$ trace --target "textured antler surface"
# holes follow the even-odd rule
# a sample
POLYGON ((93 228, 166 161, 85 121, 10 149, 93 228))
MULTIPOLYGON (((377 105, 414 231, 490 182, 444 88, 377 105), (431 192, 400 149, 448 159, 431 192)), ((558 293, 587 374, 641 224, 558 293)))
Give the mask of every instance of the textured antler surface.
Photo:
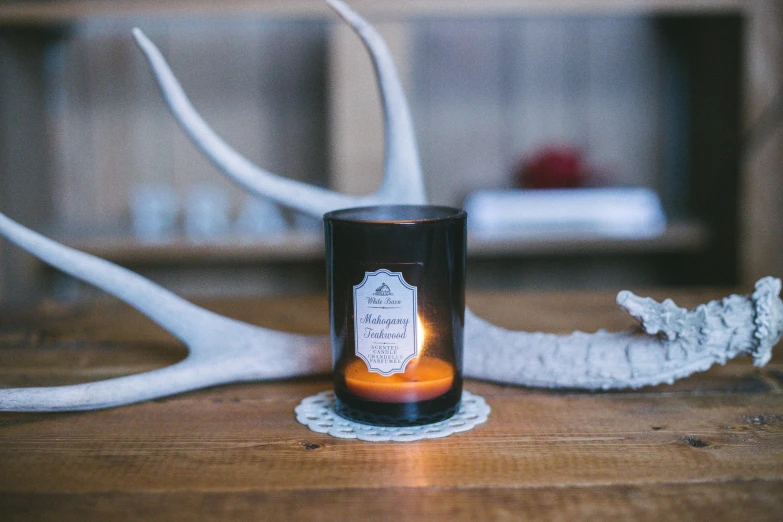
MULTIPOLYGON (((755 365, 765 365, 783 329, 783 303, 779 298, 781 281, 771 277, 759 280, 752 296, 732 296, 686 311, 668 300, 661 303, 625 291, 618 293, 618 304, 642 322, 645 333, 576 332, 567 336, 512 331, 497 327, 466 311, 465 376, 536 387, 606 389, 637 387, 673 381, 745 353, 753 356, 755 365)), ((138 275, 106 261, 65 247, 36 233, 0 214, 0 233, 44 261, 123 300, 181 339, 189 347, 189 355, 182 361, 167 368, 105 381, 70 386, 0 390, 0 410, 33 411, 82 410, 116 406, 224 383, 327 373, 332 365, 327 337, 296 335, 248 325, 199 308, 138 275)), ((278 177, 259 169, 225 144, 196 113, 156 47, 138 30, 133 33, 147 56, 174 115, 195 142, 223 171, 248 189, 315 216, 336 208, 375 203, 425 203, 425 199, 412 125, 402 90, 386 46, 370 25, 339 0, 327 0, 357 32, 372 55, 380 85, 386 120, 387 155, 384 181, 378 193, 358 199, 278 177)))
POLYGON ((699 306, 692 311, 677 306, 670 300, 659 303, 650 298, 641 298, 628 291, 621 291, 617 297, 618 304, 640 321, 645 333, 599 331, 594 333, 576 332, 567 336, 511 331, 493 325, 468 312, 466 319, 466 339, 465 362, 466 374, 475 378, 535 387, 601 389, 638 388, 644 386, 669 383, 741 355, 753 355, 755 365, 761 366, 768 362, 772 348, 780 339, 783 326, 783 302, 778 298, 782 285, 779 279, 767 277, 757 281, 755 292, 749 296, 734 295, 699 306))

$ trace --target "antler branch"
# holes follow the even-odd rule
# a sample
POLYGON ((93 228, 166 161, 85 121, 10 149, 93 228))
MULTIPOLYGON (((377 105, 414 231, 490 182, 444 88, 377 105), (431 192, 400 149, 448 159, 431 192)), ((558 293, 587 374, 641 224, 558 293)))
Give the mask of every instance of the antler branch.
POLYGON ((389 49, 384 40, 372 26, 357 13, 340 0, 326 0, 327 4, 335 10, 352 28, 361 39, 370 54, 374 66, 382 103, 385 125, 385 168, 383 181, 379 192, 392 201, 413 204, 423 204, 427 202, 414 128, 407 100, 389 49), (403 195, 405 199, 394 199, 394 195, 403 195))
POLYGON ((779 298, 781 280, 767 276, 756 283, 754 293, 748 297, 735 295, 700 306, 691 311, 678 307, 670 300, 659 303, 650 298, 641 298, 628 291, 621 291, 617 297, 618 304, 641 322, 646 333, 616 332, 575 333, 565 336, 505 330, 466 312, 465 374, 474 378, 537 387, 554 388, 609 389, 634 388, 672 382, 741 355, 752 355, 757 366, 763 366, 770 359, 772 347, 779 341, 783 327, 783 303, 779 298))
POLYGON ((282 204, 319 218, 326 212, 342 208, 389 203, 424 204, 426 200, 414 130, 406 98, 389 50, 382 38, 367 22, 342 2, 335 0, 326 1, 348 22, 361 38, 372 58, 381 94, 385 124, 386 161, 382 184, 375 193, 365 196, 350 196, 278 176, 258 167, 227 144, 204 120, 194 108, 160 51, 139 28, 133 28, 133 35, 152 68, 164 98, 173 114, 193 143, 222 171, 250 192, 275 200, 282 204))
POLYGON ((19 411, 50 411, 95 409, 131 403, 224 383, 254 380, 275 379, 329 372, 330 352, 328 338, 323 336, 296 335, 254 326, 219 315, 188 302, 156 284, 128 270, 107 261, 62 245, 26 228, 0 213, 0 234, 42 260, 77 278, 90 283, 136 308, 186 344, 190 354, 182 361, 164 369, 98 382, 67 386, 0 390, 0 410, 19 411))

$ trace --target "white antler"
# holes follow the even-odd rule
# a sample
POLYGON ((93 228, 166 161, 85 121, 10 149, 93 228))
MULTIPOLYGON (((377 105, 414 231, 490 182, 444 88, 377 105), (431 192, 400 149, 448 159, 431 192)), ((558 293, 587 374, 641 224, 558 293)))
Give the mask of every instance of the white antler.
POLYGON ((158 48, 137 28, 133 28, 133 35, 147 58, 167 103, 175 117, 196 146, 222 171, 249 191, 276 200, 282 204, 319 218, 326 212, 342 208, 389 203, 424 204, 426 199, 414 130, 406 98, 389 50, 384 41, 373 27, 342 2, 335 0, 326 0, 350 25, 361 38, 370 53, 380 88, 385 124, 385 168, 382 184, 375 193, 365 196, 350 196, 281 177, 259 168, 224 142, 209 126, 194 108, 158 48))
MULTIPOLYGON (((592 334, 577 332, 567 336, 504 330, 466 312, 465 376, 469 377, 537 387, 602 389, 631 388, 670 382, 743 354, 751 354, 756 365, 765 365, 783 330, 783 303, 778 297, 782 282, 770 277, 759 280, 752 296, 732 296, 700 306, 690 313, 667 300, 663 304, 625 292, 618 293, 618 303, 642 322, 647 334, 597 332, 592 334)), ((66 386, 0 390, 0 411, 62 411, 96 409, 132 403, 224 383, 328 373, 331 363, 328 337, 290 334, 250 325, 215 314, 192 304, 136 274, 104 260, 58 244, 22 226, 0 213, 0 234, 46 262, 125 301, 183 341, 190 350, 185 360, 163 369, 97 382, 66 386)))
POLYGON ((756 366, 763 366, 770 359, 772 347, 779 341, 783 327, 783 303, 779 298, 781 280, 767 276, 756 283, 754 293, 749 296, 734 295, 699 306, 692 311, 678 307, 670 300, 659 303, 650 298, 641 298, 628 291, 621 291, 617 297, 618 304, 641 322, 645 334, 600 331, 593 333, 576 332, 567 336, 511 331, 495 326, 467 312, 466 325, 465 373, 470 377, 534 387, 557 388, 606 389, 634 388, 672 382, 741 355, 752 355, 756 366))
MULTIPOLYGON (((686 311, 668 300, 660 303, 625 292, 618 293, 618 303, 641 322, 647 334, 597 332, 592 334, 577 332, 567 336, 511 331, 494 326, 466 311, 465 376, 476 378, 546 388, 612 389, 652 385, 680 378, 742 354, 752 354, 756 365, 765 365, 783 330, 783 304, 778 296, 782 283, 776 278, 760 279, 752 296, 733 296, 686 311)), ((0 410, 29 411, 82 410, 116 406, 223 383, 325 373, 330 370, 330 351, 327 337, 296 335, 253 326, 223 317, 191 304, 128 270, 53 242, 0 214, 0 233, 48 263, 76 277, 93 284, 133 306, 185 342, 190 351, 186 359, 167 368, 116 379, 70 386, 0 390, 0 410)), ((232 177, 251 190, 313 214, 344 206, 375 203, 375 196, 352 198, 279 178, 253 166, 218 138, 195 112, 155 47, 139 32, 134 33, 150 59, 173 112, 197 144, 232 177)), ((411 124, 405 100, 385 44, 366 22, 338 0, 327 0, 362 37, 375 60, 387 122, 387 158, 385 179, 380 192, 391 202, 421 203, 425 201, 411 124)))
POLYGON ((131 403, 229 382, 283 378, 329 372, 331 354, 328 337, 290 334, 253 326, 221 316, 192 304, 137 274, 104 260, 61 245, 22 226, 0 212, 0 234, 44 261, 71 275, 96 286, 139 310, 185 343, 190 352, 184 360, 169 367, 144 373, 97 382, 67 386, 0 390, 0 410, 15 411, 50 411, 95 409, 131 403))

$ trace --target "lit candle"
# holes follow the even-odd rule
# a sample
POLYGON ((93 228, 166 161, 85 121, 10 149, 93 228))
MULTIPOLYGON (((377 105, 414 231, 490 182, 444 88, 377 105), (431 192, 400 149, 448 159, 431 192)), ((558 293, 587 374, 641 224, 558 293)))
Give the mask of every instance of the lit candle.
POLYGON ((347 365, 344 376, 347 389, 357 396, 367 400, 392 403, 412 403, 434 399, 447 393, 451 388, 454 381, 454 369, 452 365, 438 358, 425 356, 424 351, 426 331, 420 319, 417 318, 418 355, 407 363, 404 372, 385 376, 369 370, 367 364, 358 358, 347 365))
POLYGON ((418 362, 415 370, 391 375, 387 377, 368 371, 365 363, 359 359, 348 364, 345 373, 346 388, 357 396, 367 400, 394 403, 416 402, 434 399, 448 392, 454 380, 454 371, 452 366, 446 362, 436 358, 425 358, 418 362))
POLYGON ((464 303, 466 215, 463 210, 433 206, 379 206, 335 211, 324 215, 333 359, 334 365, 335 411, 346 418, 375 425, 417 425, 446 419, 456 412, 462 395, 462 351, 464 320, 464 303))

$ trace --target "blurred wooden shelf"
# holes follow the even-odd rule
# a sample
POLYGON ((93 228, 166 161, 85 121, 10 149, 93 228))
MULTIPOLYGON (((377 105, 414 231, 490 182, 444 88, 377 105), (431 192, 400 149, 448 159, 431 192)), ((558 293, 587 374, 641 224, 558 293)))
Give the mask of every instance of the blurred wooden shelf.
MULTIPOLYGON (((54 25, 71 23, 83 17, 112 15, 133 16, 200 14, 225 16, 256 15, 291 17, 321 17, 329 15, 330 11, 324 1, 316 0, 288 0, 284 2, 273 0, 232 0, 221 2, 206 0, 183 1, 179 0, 111 0, 29 1, 4 2, 0 7, 0 24, 33 25, 54 25)), ((370 17, 451 16, 489 16, 542 14, 591 14, 632 12, 653 13, 709 13, 741 10, 747 6, 739 0, 565 0, 490 0, 479 2, 464 0, 399 0, 391 2, 380 2, 376 0, 352 0, 351 6, 370 17)))
POLYGON ((279 236, 261 237, 234 237, 206 240, 193 240, 183 237, 176 237, 169 240, 151 241, 140 240, 131 236, 113 236, 75 239, 61 236, 57 239, 74 248, 120 264, 192 264, 298 261, 316 261, 324 258, 324 247, 322 234, 297 232, 279 236))
MULTIPOLYGON (((80 238, 57 237, 61 241, 76 249, 122 264, 193 264, 271 262, 304 262, 319 261, 324 258, 323 238, 319 233, 298 232, 276 237, 242 238, 238 237, 200 241, 179 237, 164 241, 144 241, 128 236, 80 238)), ((529 235, 508 236, 493 238, 468 236, 468 257, 485 259, 565 254, 609 254, 695 252, 707 245, 709 235, 705 226, 692 222, 671 223, 661 236, 646 238, 626 238, 602 236, 597 234, 575 234, 553 236, 529 235)))
POLYGON ((668 225, 664 233, 656 237, 640 238, 612 237, 595 234, 564 234, 555 236, 529 235, 508 236, 495 238, 470 236, 468 243, 469 256, 479 258, 487 258, 511 256, 515 257, 535 255, 568 254, 614 254, 680 252, 695 252, 707 245, 709 234, 706 227, 696 222, 676 222, 668 225))
MULTIPOLYGON (((657 262, 666 257, 668 272, 678 272, 683 257, 692 257, 699 269, 688 272, 689 283, 727 284, 738 280, 740 274, 771 273, 779 266, 779 233, 772 227, 757 224, 771 223, 779 213, 779 182, 767 173, 777 171, 777 158, 740 157, 740 121, 753 121, 774 94, 779 74, 777 48, 768 42, 779 41, 778 9, 764 3, 733 0, 493 0, 478 2, 464 0, 349 0, 349 4, 372 21, 390 45, 404 82, 411 72, 410 46, 413 22, 424 17, 448 19, 472 17, 505 21, 507 17, 588 17, 642 15, 677 24, 673 31, 680 61, 690 64, 689 121, 695 122, 683 137, 688 150, 687 207, 681 215, 693 216, 699 223, 673 223, 661 237, 634 240, 589 236, 486 238, 471 236, 468 255, 482 265, 511 264, 516 257, 525 266, 537 261, 547 265, 558 256, 572 263, 574 257, 609 258, 613 261, 657 262)), ((0 29, 4 36, 0 88, 15 117, 0 119, 0 171, 10 173, 0 188, 0 210, 37 230, 57 220, 51 204, 56 186, 50 140, 53 130, 45 86, 51 80, 52 46, 67 39, 71 29, 95 16, 101 22, 131 23, 131 18, 150 20, 236 19, 272 19, 328 21, 328 106, 340 108, 328 120, 329 149, 324 159, 347 158, 339 164, 325 165, 318 171, 329 173, 323 184, 348 193, 362 193, 365 183, 376 183, 363 161, 381 158, 380 138, 375 145, 367 127, 381 129, 377 112, 377 95, 359 75, 364 74, 373 82, 369 62, 364 73, 359 66, 367 54, 322 0, 228 0, 220 3, 209 0, 14 0, 0 3, 0 29)), ((322 277, 323 239, 314 232, 277 240, 234 239, 198 243, 180 239, 165 243, 143 243, 129 236, 90 237, 56 236, 71 246, 125 265, 153 271, 184 272, 179 268, 188 263, 200 279, 221 263, 230 272, 263 268, 300 273, 304 265, 322 277)), ((19 295, 31 295, 40 281, 36 266, 16 247, 0 252, 0 300, 19 295)), ((140 114, 157 126, 154 110, 140 114)), ((428 135, 426 124, 418 124, 420 135, 428 135)), ((93 201, 81 194, 78 201, 93 201)), ((112 169, 100 169, 101 177, 112 169)), ((678 173, 665 171, 671 179, 678 173)))

